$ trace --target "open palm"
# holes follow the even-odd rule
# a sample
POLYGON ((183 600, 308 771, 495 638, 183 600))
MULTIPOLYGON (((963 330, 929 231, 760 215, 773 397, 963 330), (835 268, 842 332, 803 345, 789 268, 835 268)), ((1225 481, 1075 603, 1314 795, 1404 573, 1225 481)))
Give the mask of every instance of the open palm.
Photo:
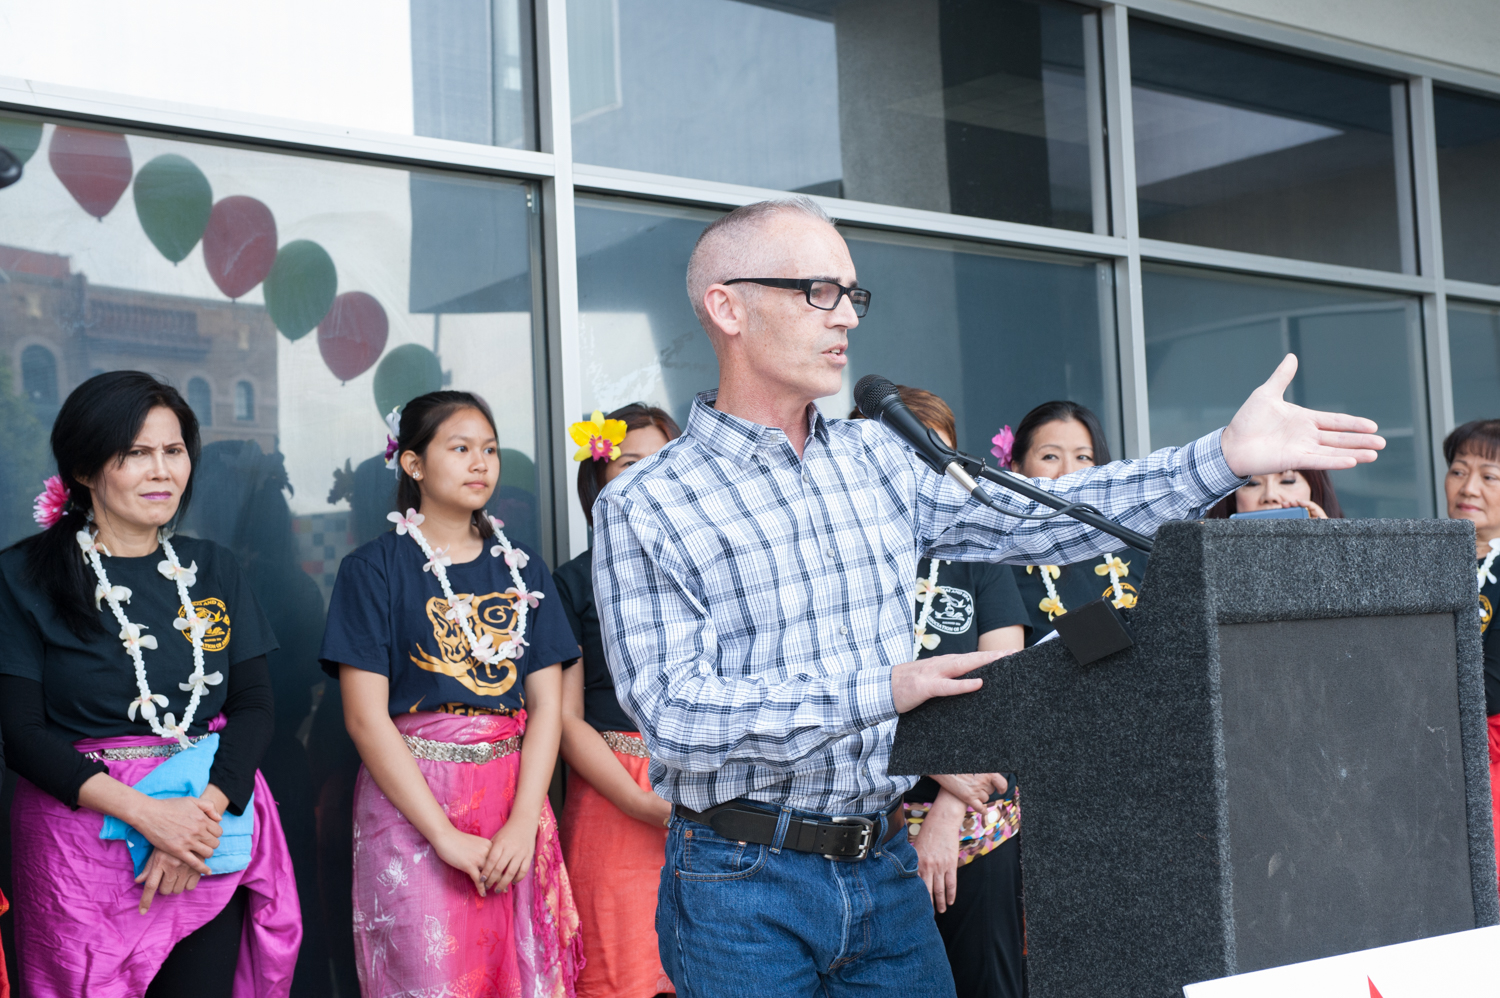
POLYGON ((1291 469, 1336 470, 1374 461, 1385 444, 1374 421, 1361 417, 1307 409, 1285 401, 1284 395, 1298 368, 1297 356, 1289 353, 1268 380, 1249 396, 1222 435, 1222 450, 1231 470, 1241 478, 1291 469))

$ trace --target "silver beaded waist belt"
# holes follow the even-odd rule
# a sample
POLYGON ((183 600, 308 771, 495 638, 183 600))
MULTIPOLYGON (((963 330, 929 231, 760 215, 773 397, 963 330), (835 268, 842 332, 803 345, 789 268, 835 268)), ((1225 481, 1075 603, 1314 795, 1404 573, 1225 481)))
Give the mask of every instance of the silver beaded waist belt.
POLYGON ((632 737, 621 732, 613 731, 601 731, 600 735, 608 746, 615 752, 630 756, 649 759, 649 752, 643 740, 638 737, 632 737))
POLYGON ((421 760, 459 763, 484 764, 513 754, 521 748, 521 736, 515 736, 495 742, 464 744, 437 741, 403 734, 403 739, 414 757, 421 760))
MULTIPOLYGON (((150 746, 134 746, 118 748, 94 750, 83 754, 87 758, 93 761, 128 761, 148 758, 171 757, 185 750, 179 743, 150 746)), ((189 740, 194 743, 201 741, 204 736, 190 736, 189 740)))

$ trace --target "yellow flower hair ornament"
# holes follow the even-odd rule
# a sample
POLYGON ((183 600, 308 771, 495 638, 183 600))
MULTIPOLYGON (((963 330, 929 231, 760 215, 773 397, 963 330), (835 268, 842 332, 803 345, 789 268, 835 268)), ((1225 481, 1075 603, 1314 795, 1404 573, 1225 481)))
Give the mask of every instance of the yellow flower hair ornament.
POLYGON ((569 428, 570 437, 580 447, 573 457, 574 461, 595 460, 615 460, 621 455, 620 446, 629 428, 623 420, 605 419, 601 410, 594 410, 591 419, 573 423, 569 428))

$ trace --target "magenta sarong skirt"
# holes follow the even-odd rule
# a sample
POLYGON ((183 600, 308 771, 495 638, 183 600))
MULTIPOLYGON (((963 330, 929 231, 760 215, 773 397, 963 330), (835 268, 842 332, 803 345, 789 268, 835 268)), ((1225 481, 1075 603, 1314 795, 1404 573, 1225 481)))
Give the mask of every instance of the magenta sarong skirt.
MULTIPOLYGON (((15 932, 22 989, 31 998, 140 998, 174 946, 223 910, 236 889, 244 885, 250 893, 234 984, 234 998, 282 998, 288 994, 302 934, 299 904, 289 855, 272 795, 259 771, 254 786, 255 827, 249 866, 241 872, 202 877, 195 889, 173 896, 156 895, 147 914, 138 912, 141 893, 125 841, 99 839, 105 816, 84 808, 74 811, 22 778, 18 780, 12 811, 15 932)), ((166 759, 157 758, 106 762, 110 776, 132 786, 166 759)), ((133 736, 76 741, 79 752, 171 744, 171 739, 133 736)), ((210 730, 223 726, 217 717, 210 730)))
MULTIPOLYGON (((582 961, 578 916, 562 859, 555 817, 544 799, 531 873, 505 892, 480 896, 469 876, 443 863, 423 836, 382 793, 366 769, 360 767, 354 802, 354 930, 358 973, 364 998, 422 995, 461 995, 471 998, 571 998, 582 961)), ((438 803, 458 830, 487 838, 494 837, 509 816, 514 802, 521 755, 516 752, 483 764, 416 760, 438 803)), ((391 718, 402 735, 455 744, 495 743, 524 733, 525 716, 489 715, 467 716, 425 711, 391 718)))

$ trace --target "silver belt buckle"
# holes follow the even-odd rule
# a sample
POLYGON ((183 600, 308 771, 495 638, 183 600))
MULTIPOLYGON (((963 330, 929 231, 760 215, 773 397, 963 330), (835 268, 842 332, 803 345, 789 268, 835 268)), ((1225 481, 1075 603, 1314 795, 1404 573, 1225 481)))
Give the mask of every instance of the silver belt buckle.
POLYGON ((874 830, 875 823, 872 819, 861 816, 835 816, 830 819, 834 824, 857 824, 862 826, 859 843, 859 854, 852 856, 839 856, 824 854, 824 858, 837 861, 862 861, 868 855, 874 830))

